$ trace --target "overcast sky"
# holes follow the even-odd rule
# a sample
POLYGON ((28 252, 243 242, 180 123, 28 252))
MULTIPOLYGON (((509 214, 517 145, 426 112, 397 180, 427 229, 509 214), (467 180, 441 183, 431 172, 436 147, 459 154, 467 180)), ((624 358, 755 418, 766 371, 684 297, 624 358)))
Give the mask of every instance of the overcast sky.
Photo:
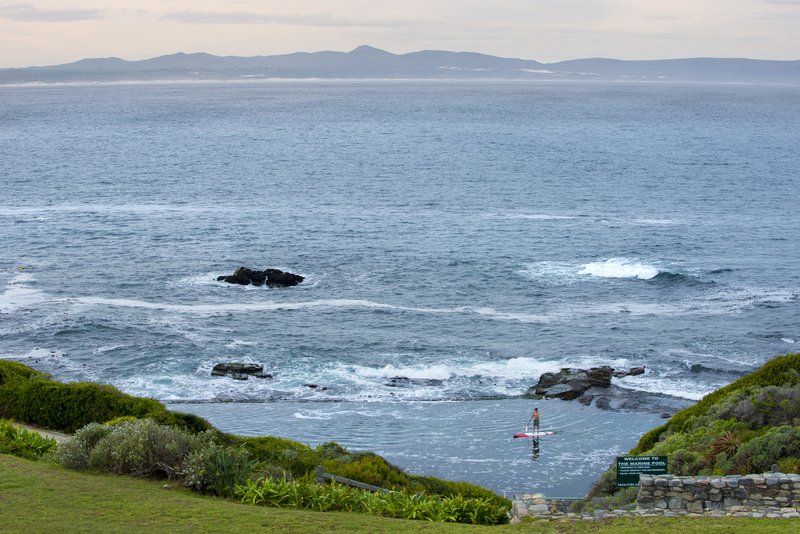
POLYGON ((589 57, 607 57, 623 59, 650 59, 692 57, 744 57, 764 59, 800 59, 800 0, 399 0, 303 0, 283 1, 261 0, 29 0, 0 1, 0 68, 64 63, 88 57, 118 57, 135 60, 182 51, 247 56, 306 51, 331 50, 346 51, 364 43, 398 53, 430 49, 479 52, 548 62, 589 57))

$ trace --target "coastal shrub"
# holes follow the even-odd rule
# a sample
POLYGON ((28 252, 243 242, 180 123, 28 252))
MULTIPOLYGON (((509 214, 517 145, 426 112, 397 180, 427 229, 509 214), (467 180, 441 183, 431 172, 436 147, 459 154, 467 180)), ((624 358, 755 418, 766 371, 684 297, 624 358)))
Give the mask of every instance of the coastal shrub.
POLYGON ((0 416, 71 433, 92 422, 104 422, 123 416, 140 418, 149 417, 161 423, 188 429, 196 432, 210 429, 211 425, 203 419, 193 415, 170 412, 158 401, 124 394, 112 386, 92 383, 63 383, 52 380, 21 364, 2 360, 0 364, 0 416))
POLYGON ((781 473, 800 473, 800 457, 794 456, 790 456, 780 460, 778 463, 779 469, 781 473))
POLYGON ((327 472, 383 488, 401 490, 410 485, 412 491, 421 490, 421 486, 417 487, 402 470, 390 464, 383 458, 373 453, 359 453, 346 462, 338 460, 326 460, 321 463, 327 472))
POLYGON ((31 368, 20 363, 8 360, 0 360, 0 385, 4 384, 7 381, 15 379, 28 379, 34 376, 42 376, 40 373, 31 368))
POLYGON ((786 354, 772 359, 755 371, 742 377, 734 382, 707 395, 697 403, 676 413, 667 423, 643 435, 636 447, 630 452, 634 454, 642 454, 650 450, 658 441, 662 434, 668 430, 675 432, 681 432, 688 429, 701 417, 707 414, 731 395, 769 386, 791 387, 800 384, 800 354, 786 354))
POLYGON ((746 423, 752 428, 756 429, 767 425, 776 426, 789 424, 800 417, 800 388, 792 387, 767 386, 760 388, 755 388, 747 393, 736 396, 736 402, 726 403, 719 415, 723 417, 732 417, 746 423))
POLYGON ((239 484, 243 484, 255 474, 259 463, 252 459, 250 453, 244 448, 236 448, 215 443, 209 434, 204 434, 200 445, 188 454, 184 462, 182 475, 184 479, 184 485, 202 493, 208 493, 223 497, 233 497, 235 486, 239 484))
POLYGON ((792 386, 800 384, 800 354, 789 354, 774 358, 755 371, 742 377, 734 382, 707 395, 696 404, 675 414, 666 425, 677 432, 683 429, 693 418, 706 413, 716 404, 729 395, 738 391, 745 391, 752 388, 771 386, 792 386))
POLYGON ((56 447, 56 441, 42 436, 36 432, 18 428, 13 425, 10 421, 0 419, 0 454, 8 454, 32 460, 36 460, 56 447))
MULTIPOLYGON (((450 481, 428 476, 413 475, 409 475, 410 481, 419 486, 426 493, 450 497, 458 495, 467 498, 486 499, 498 506, 510 509, 511 505, 511 501, 504 497, 496 494, 490 490, 472 483, 460 481, 450 481)), ((408 491, 412 488, 407 488, 403 491, 408 491)))
MULTIPOLYGON (((294 459, 302 453, 306 454, 314 452, 309 446, 295 441, 272 436, 244 437, 225 435, 226 443, 236 446, 242 445, 251 453, 254 458, 261 462, 288 467, 289 462, 294 459)), ((306 475, 305 467, 300 461, 296 467, 297 472, 303 470, 298 476, 306 475)), ((289 469, 293 474, 297 474, 294 469, 289 469)), ((317 468, 315 463, 311 470, 317 468)), ((318 455, 314 457, 320 459, 318 455)))
POLYGON ((497 506, 487 500, 465 498, 460 496, 441 498, 425 495, 411 495, 401 492, 381 493, 371 493, 365 490, 334 484, 321 485, 313 483, 266 480, 248 482, 237 487, 236 493, 244 503, 277 507, 289 507, 320 511, 342 511, 364 513, 395 518, 455 522, 490 525, 505 523, 508 519, 505 508, 497 506))
POLYGON ((71 438, 61 443, 55 451, 55 460, 62 465, 68 468, 76 470, 84 470, 88 468, 89 464, 89 456, 97 444, 111 432, 112 427, 107 425, 96 423, 90 423, 77 431, 71 438))
POLYGON ((669 472, 676 475, 687 476, 699 474, 706 464, 703 454, 694 451, 681 449, 669 456, 668 461, 669 472))
POLYGON ((174 478, 180 473, 184 460, 192 449, 196 447, 202 438, 179 429, 161 425, 150 419, 141 419, 110 427, 110 432, 99 440, 89 454, 88 463, 89 468, 120 474, 126 474, 142 477, 163 477, 174 478))
POLYGON ((735 457, 736 462, 742 464, 749 462, 752 468, 759 472, 768 471, 772 465, 780 462, 782 458, 800 456, 800 427, 786 425, 772 428, 764 434, 753 439, 743 444, 739 447, 735 457))

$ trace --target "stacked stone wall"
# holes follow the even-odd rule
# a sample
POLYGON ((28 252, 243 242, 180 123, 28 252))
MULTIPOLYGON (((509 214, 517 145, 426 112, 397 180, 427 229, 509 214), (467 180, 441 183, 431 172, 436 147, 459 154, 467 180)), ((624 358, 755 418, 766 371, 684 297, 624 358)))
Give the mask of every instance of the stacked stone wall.
POLYGON ((762 513, 766 516, 784 516, 788 513, 795 513, 800 506, 800 474, 771 473, 714 477, 692 477, 665 475, 641 475, 637 504, 639 510, 682 512, 702 514, 717 511, 732 512, 750 516, 754 513, 762 513))

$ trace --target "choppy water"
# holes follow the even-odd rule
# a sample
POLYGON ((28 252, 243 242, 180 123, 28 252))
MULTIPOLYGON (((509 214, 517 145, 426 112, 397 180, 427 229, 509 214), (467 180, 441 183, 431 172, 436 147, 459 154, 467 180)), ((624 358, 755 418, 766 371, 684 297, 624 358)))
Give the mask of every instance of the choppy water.
MULTIPOLYGON (((79 86, 0 89, 0 357, 18 359, 63 379, 108 381, 126 391, 192 407, 220 426, 248 433, 306 431, 311 444, 326 438, 293 414, 317 410, 330 414, 330 433, 346 444, 385 452, 400 465, 418 473, 446 461, 423 460, 443 422, 427 412, 477 418, 478 438, 488 439, 499 420, 509 422, 503 436, 525 423, 528 403, 514 400, 544 372, 568 365, 647 365, 647 375, 619 381, 625 387, 696 399, 775 355, 797 350, 800 279, 800 90, 776 87, 416 82, 278 82, 253 84, 79 86), (214 281, 240 266, 280 268, 305 275, 305 283, 289 289, 236 287, 214 281), (384 431, 365 440, 353 437, 365 406, 379 414, 403 413, 408 430, 390 440, 384 431), (240 382, 208 376, 213 363, 232 360, 261 362, 274 380, 240 382), (386 385, 393 376, 428 379, 406 388, 386 385), (278 426, 250 413, 261 410, 284 421, 278 426)), ((492 469, 470 471, 471 480, 502 491, 530 455, 500 442, 480 451, 492 469)), ((595 445, 607 464, 658 420, 644 414, 645 421, 597 429, 595 445)), ((570 438, 555 447, 543 447, 538 466, 548 454, 562 472, 577 464, 570 438)), ((590 482, 582 473, 565 486, 552 474, 543 484, 552 492, 579 491, 590 482)), ((613 414, 559 407, 584 426, 613 414)), ((453 431, 451 456, 457 458, 477 436, 453 431)))

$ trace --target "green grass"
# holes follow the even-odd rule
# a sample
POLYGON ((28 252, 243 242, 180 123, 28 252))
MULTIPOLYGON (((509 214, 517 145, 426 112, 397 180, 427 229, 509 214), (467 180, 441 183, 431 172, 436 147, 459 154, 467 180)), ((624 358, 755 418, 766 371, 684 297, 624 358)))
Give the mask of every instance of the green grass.
POLYGON ((45 462, 35 462, 0 454, 0 533, 60 533, 87 532, 126 533, 283 532, 368 532, 372 533, 451 532, 475 533, 488 532, 596 533, 601 534, 675 532, 690 534, 757 532, 761 534, 800 532, 800 520, 764 520, 729 518, 631 518, 597 521, 537 521, 493 527, 398 520, 357 514, 312 512, 251 506, 203 496, 178 488, 170 490, 161 489, 164 483, 104 474, 89 474, 71 471, 45 462))

